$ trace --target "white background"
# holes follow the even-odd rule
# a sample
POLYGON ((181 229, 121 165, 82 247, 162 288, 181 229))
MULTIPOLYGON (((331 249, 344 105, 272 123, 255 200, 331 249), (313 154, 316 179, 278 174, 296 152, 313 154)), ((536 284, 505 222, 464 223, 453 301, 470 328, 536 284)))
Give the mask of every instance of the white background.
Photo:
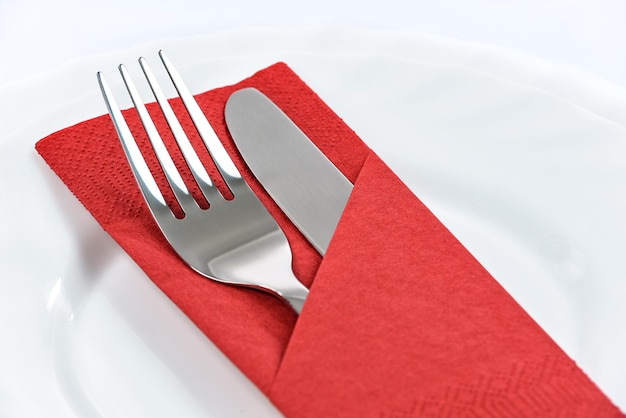
MULTIPOLYGON (((617 120, 626 120, 626 108, 622 89, 626 88, 626 0, 528 0, 524 1, 466 0, 417 1, 413 0, 354 0, 350 1, 318 0, 305 3, 294 0, 223 0, 219 1, 187 0, 112 0, 105 2, 78 0, 0 0, 0 140, 31 117, 40 124, 29 97, 42 97, 41 92, 31 95, 46 77, 33 77, 59 67, 80 69, 80 61, 90 56, 133 47, 141 43, 164 39, 212 34, 239 29, 274 28, 350 28, 432 35, 513 50, 561 65, 570 65, 609 83, 595 83, 593 77, 588 78, 594 87, 588 91, 579 86, 585 98, 601 84, 603 101, 584 101, 594 111, 617 120), (612 100, 605 87, 612 91, 613 83, 620 100, 612 100)), ((50 363, 47 357, 31 355, 41 343, 41 335, 33 328, 19 327, 31 317, 10 318, 5 303, 2 320, 18 331, 16 340, 24 345, 14 350, 20 355, 4 355, 5 364, 15 365, 12 370, 31 371, 23 375, 0 372, 0 386, 5 385, 0 392, 0 416, 3 408, 14 408, 8 416, 31 416, 39 414, 18 414, 30 408, 48 411, 47 416, 65 416, 65 399, 48 390, 47 383, 57 383, 59 373, 43 368, 50 363), (59 409, 52 412, 51 405, 59 409), (17 399, 16 393, 25 397, 17 399)), ((71 78, 71 85, 59 84, 47 90, 45 99, 55 102, 57 93, 79 85, 71 78)), ((98 106, 94 111, 104 112, 91 69, 86 77, 98 106)), ((131 402, 103 402, 108 407, 114 406, 125 412, 134 406, 146 406, 134 398, 131 402)), ((95 379, 94 388, 117 387, 116 369, 108 383, 95 379)), ((144 386, 148 407, 159 408, 152 398, 152 386, 144 386)), ((101 341, 77 331, 78 336, 86 336, 77 343, 95 344, 101 341)), ((13 292, 4 292, 6 298, 15 298, 14 307, 23 302, 13 292)), ((623 357, 615 355, 609 359, 622 368, 623 357)), ((130 359, 142 358, 143 352, 124 353, 130 359)), ((161 392, 174 399, 174 394, 165 383, 161 392)), ((13 289, 29 290, 20 281, 15 280, 13 289)), ((49 123, 29 138, 40 138, 49 123)), ((561 84, 548 77, 549 84, 568 86, 572 83, 561 84)), ((32 276, 40 288, 44 284, 38 276, 32 276)), ((227 387, 221 374, 216 384, 227 387)), ((158 374, 150 362, 145 370, 158 374)), ((40 111, 45 110, 46 100, 38 103, 40 111)), ((130 338, 125 346, 113 341, 119 347, 132 347, 130 338)), ((614 185, 609 179, 602 178, 602 184, 614 185)), ((143 295, 150 289, 142 288, 136 292, 143 295)), ((96 296, 106 295, 101 286, 96 296)), ((582 95, 573 91, 570 100, 582 95)), ((188 396, 186 391, 175 393, 182 397, 188 396)), ((82 393, 80 386, 70 394, 82 393)), ((242 399, 239 393, 235 393, 237 403, 242 399)), ((558 90, 560 96, 571 91, 558 90)), ((610 243, 602 241, 602 246, 610 247, 610 243)), ((619 319, 606 325, 620 324, 619 319)), ((618 253, 622 245, 612 248, 618 253)), ((81 96, 74 92, 67 97, 81 96)), ((0 258, 0 267, 7 261, 0 258)), ((85 349, 88 360, 91 351, 85 349)), ((551 127, 550 120, 542 122, 551 127)), ((616 340, 624 335, 617 333, 616 340)))
POLYGON ((0 86, 73 60, 97 53, 120 49, 156 39, 212 33, 240 28, 349 27, 378 30, 403 30, 505 47, 557 63, 575 66, 626 88, 626 0, 445 0, 432 1, 414 0, 319 0, 304 2, 293 0, 153 0, 149 1, 127 0, 111 0, 104 2, 77 0, 0 0, 0 86))

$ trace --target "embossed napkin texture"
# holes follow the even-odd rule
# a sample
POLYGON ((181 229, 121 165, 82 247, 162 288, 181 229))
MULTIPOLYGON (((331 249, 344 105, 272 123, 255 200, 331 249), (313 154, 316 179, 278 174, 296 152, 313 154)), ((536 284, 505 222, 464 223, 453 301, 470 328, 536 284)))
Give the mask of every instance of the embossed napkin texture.
MULTIPOLYGON (((285 232, 292 248, 294 273, 311 291, 299 318, 281 301, 264 293, 214 282, 194 273, 177 256, 162 237, 137 188, 108 115, 88 120, 50 135, 37 143, 36 149, 77 198, 150 278, 270 399, 287 417, 415 417, 420 416, 611 417, 624 416, 613 404, 381 160, 286 64, 278 63, 237 84, 197 94, 197 100, 239 169, 285 232), (242 87, 256 87, 281 107, 356 186, 323 260, 271 200, 246 167, 227 132, 223 112, 228 95, 242 87)), ((134 110, 124 111, 131 129, 143 149, 148 149, 147 139, 134 110)), ((154 103, 148 106, 168 144, 173 141, 154 103)), ((183 109, 178 99, 171 100, 176 111, 183 109)), ((163 176, 155 169, 160 186, 166 186, 163 176)), ((189 119, 182 120, 186 130, 193 133, 189 119)), ((158 167, 154 157, 147 156, 149 165, 158 167)), ((190 139, 200 145, 197 134, 190 139)))

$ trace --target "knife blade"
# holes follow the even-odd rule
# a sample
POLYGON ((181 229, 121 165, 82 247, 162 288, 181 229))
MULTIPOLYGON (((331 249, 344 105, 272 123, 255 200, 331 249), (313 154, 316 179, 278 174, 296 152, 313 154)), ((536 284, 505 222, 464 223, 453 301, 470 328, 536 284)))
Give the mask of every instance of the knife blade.
POLYGON ((271 197, 320 254, 324 255, 353 187, 351 183, 282 110, 261 92, 253 88, 246 88, 234 92, 227 101, 225 109, 226 124, 237 147, 252 172, 271 197))

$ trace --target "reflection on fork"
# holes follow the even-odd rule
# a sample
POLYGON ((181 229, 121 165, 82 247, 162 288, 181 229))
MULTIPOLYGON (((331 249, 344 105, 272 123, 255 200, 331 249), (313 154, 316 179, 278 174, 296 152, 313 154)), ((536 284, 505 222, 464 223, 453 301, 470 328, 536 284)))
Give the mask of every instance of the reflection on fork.
POLYGON ((264 290, 284 298, 298 313, 309 291, 295 277, 291 269, 291 252, 283 232, 243 179, 190 92, 167 57, 160 50, 159 55, 194 125, 203 141, 221 176, 233 196, 226 198, 215 185, 200 160, 144 58, 139 59, 142 70, 198 187, 209 204, 208 210, 201 208, 187 187, 166 148, 125 66, 120 64, 119 70, 167 180, 184 216, 176 218, 158 187, 102 74, 97 74, 99 84, 110 115, 137 183, 156 222, 169 243, 181 258, 193 269, 207 278, 230 284, 252 287, 264 290))

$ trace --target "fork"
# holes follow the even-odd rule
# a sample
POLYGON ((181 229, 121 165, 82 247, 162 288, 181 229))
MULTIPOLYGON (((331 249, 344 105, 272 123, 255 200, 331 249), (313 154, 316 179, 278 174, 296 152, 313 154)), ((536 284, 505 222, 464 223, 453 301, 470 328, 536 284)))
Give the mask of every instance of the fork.
POLYGON ((178 72, 164 53, 159 50, 159 56, 183 104, 223 180, 234 197, 227 199, 217 188, 196 153, 145 59, 139 57, 139 63, 146 79, 196 183, 209 204, 208 209, 202 209, 189 191, 165 146, 124 64, 118 67, 123 80, 164 174, 180 207, 185 215, 177 218, 168 205, 149 169, 102 73, 98 72, 97 77, 103 97, 130 167, 152 216, 170 245, 186 264, 201 275, 220 282, 263 290, 283 298, 299 313, 309 290, 297 280, 291 269, 291 252, 284 233, 244 180, 232 161, 178 72))

